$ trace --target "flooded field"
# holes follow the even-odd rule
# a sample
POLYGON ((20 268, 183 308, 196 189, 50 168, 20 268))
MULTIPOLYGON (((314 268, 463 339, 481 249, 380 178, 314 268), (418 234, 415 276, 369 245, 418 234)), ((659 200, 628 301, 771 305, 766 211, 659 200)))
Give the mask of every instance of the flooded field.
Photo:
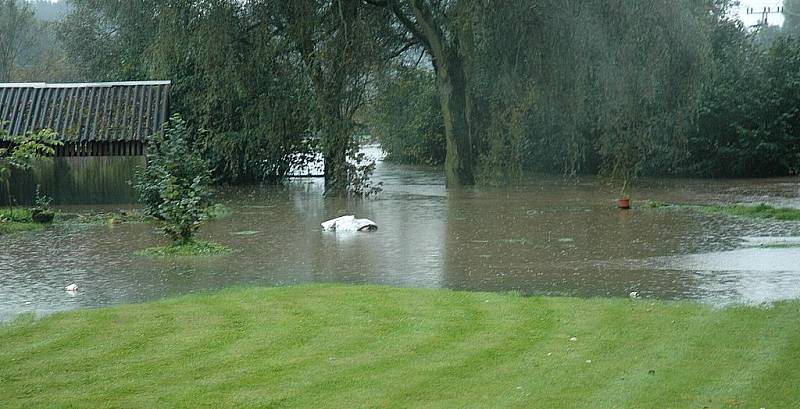
MULTIPOLYGON (((646 298, 697 300, 714 304, 770 302, 800 296, 800 223, 741 219, 678 208, 617 211, 612 202, 616 191, 593 177, 576 180, 534 176, 522 187, 446 191, 440 170, 379 163, 375 179, 384 182, 385 193, 366 201, 323 199, 321 180, 300 178, 280 187, 249 187, 224 190, 221 197, 233 213, 202 228, 200 236, 236 248, 234 255, 191 259, 152 259, 134 255, 135 251, 163 243, 155 224, 103 225, 59 225, 40 232, 0 236, 0 321, 22 312, 47 313, 60 310, 135 302, 233 286, 278 286, 307 283, 364 283, 480 291, 514 291, 534 295, 625 297, 634 290, 646 298), (376 233, 341 234, 320 231, 320 221, 350 213, 376 221, 380 227, 376 233), (73 296, 62 289, 69 283, 77 283, 81 290, 73 296)), ((710 181, 646 180, 632 190, 635 205, 649 199, 678 203, 711 203, 766 202, 779 206, 800 207, 800 181, 794 179, 710 181)))

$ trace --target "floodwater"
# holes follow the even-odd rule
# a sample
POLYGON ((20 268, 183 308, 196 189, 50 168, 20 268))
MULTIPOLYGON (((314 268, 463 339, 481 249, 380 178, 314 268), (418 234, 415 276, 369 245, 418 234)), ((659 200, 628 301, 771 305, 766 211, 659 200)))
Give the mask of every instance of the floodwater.
MULTIPOLYGON (((375 180, 383 181, 385 191, 376 198, 364 201, 322 198, 322 183, 316 179, 297 179, 281 187, 251 187, 226 190, 221 196, 234 215, 205 225, 199 236, 236 248, 235 254, 209 258, 181 259, 150 259, 134 255, 135 251, 163 243, 156 226, 149 224, 109 225, 58 225, 39 232, 0 236, 0 321, 24 312, 46 314, 61 310, 136 302, 233 286, 281 286, 308 283, 363 283, 479 291, 518 291, 527 295, 626 297, 635 290, 644 298, 698 300, 716 305, 771 302, 800 296, 800 223, 748 220, 681 209, 653 209, 617 210, 611 201, 616 192, 595 178, 572 180, 534 176, 520 188, 480 188, 447 192, 439 170, 379 162, 375 180), (341 234, 320 231, 320 221, 347 214, 373 219, 380 227, 377 232, 341 234), (78 283, 80 291, 71 295, 63 290, 69 283, 78 283)), ((701 181, 673 180, 644 180, 633 191, 634 203, 649 199, 680 203, 763 202, 800 208, 800 180, 795 179, 701 181)))

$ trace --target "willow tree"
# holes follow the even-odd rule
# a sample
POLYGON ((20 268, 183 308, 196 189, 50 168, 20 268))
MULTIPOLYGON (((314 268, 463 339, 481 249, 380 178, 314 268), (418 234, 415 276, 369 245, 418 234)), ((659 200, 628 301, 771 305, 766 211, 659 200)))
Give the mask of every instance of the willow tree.
POLYGON ((463 0, 442 1, 436 0, 366 0, 368 3, 391 10, 400 26, 421 45, 430 56, 434 66, 445 128, 446 152, 445 169, 448 187, 475 184, 475 135, 477 131, 473 125, 473 116, 474 102, 470 87, 472 76, 472 60, 474 20, 479 3, 463 0))
POLYGON ((72 0, 73 11, 61 26, 61 38, 71 60, 75 62, 84 76, 96 80, 169 79, 173 80, 171 109, 181 112, 191 126, 209 131, 197 134, 197 144, 214 166, 216 176, 228 182, 244 183, 281 180, 293 165, 309 157, 308 141, 311 130, 309 83, 303 75, 298 74, 300 59, 292 49, 284 34, 278 31, 269 19, 260 14, 253 3, 236 0, 153 0, 131 1, 107 0, 72 0))
POLYGON ((70 61, 84 76, 94 81, 103 80, 115 81, 147 79, 147 51, 157 37, 157 18, 161 10, 175 6, 176 1, 163 2, 158 0, 124 1, 108 0, 71 0, 72 10, 61 25, 59 34, 70 61))
POLYGON ((562 171, 568 173, 603 170, 608 174, 629 179, 648 169, 674 169, 676 163, 685 158, 687 134, 697 111, 700 89, 709 61, 709 36, 720 1, 670 0, 539 0, 535 2, 521 0, 507 2, 488 8, 475 19, 472 90, 480 107, 473 122, 484 129, 483 166, 507 176, 516 172, 510 165, 520 160, 540 171, 562 171))
POLYGON ((325 164, 326 194, 339 196, 348 194, 356 169, 352 163, 357 157, 358 146, 353 137, 355 126, 354 117, 364 103, 369 85, 377 71, 391 57, 394 40, 388 31, 389 14, 383 10, 368 6, 361 0, 296 0, 288 2, 284 1, 262 2, 259 14, 273 16, 275 22, 274 27, 288 38, 300 57, 300 63, 312 85, 316 110, 316 123, 321 139, 321 146, 325 164))
POLYGON ((16 0, 0 0, 0 82, 9 82, 19 54, 23 47, 29 39, 34 24, 33 13, 28 2, 16 0))

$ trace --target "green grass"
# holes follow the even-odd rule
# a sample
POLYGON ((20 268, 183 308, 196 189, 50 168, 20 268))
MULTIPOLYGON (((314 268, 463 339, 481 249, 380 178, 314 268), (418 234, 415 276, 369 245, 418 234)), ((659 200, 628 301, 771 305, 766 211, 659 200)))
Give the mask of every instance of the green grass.
POLYGON ((26 208, 14 207, 10 208, 6 207, 0 207, 0 220, 8 222, 16 222, 23 223, 32 222, 32 216, 30 210, 26 208))
POLYGON ((765 204, 758 204, 756 205, 741 205, 719 206, 700 206, 698 210, 708 213, 719 213, 739 217, 743 217, 761 219, 770 219, 786 221, 800 221, 800 209, 788 208, 778 208, 765 204))
POLYGON ((291 288, 230 290, 136 305, 64 313, 38 320, 28 317, 0 328, 0 401, 4 408, 83 407, 255 408, 466 407, 573 408, 797 408, 800 395, 800 302, 783 302, 771 308, 740 307, 720 310, 688 303, 656 303, 618 299, 525 298, 511 295, 370 287, 316 286, 291 288))
POLYGON ((769 219, 787 221, 800 221, 800 209, 792 208, 777 208, 766 204, 744 205, 694 205, 672 204, 653 200, 645 202, 644 207, 651 209, 662 209, 667 208, 684 209, 688 209, 710 214, 722 214, 730 216, 760 219, 769 219))
POLYGON ((649 200, 643 203, 645 208, 654 209, 668 208, 676 205, 673 205, 668 203, 655 200, 649 200))
POLYGON ((230 253, 231 249, 223 245, 210 242, 196 240, 187 243, 177 244, 173 244, 145 249, 136 253, 137 255, 151 257, 180 257, 209 256, 220 255, 230 253))
MULTIPOLYGON (((67 213, 56 211, 55 224, 84 224, 101 225, 99 224, 141 223, 150 220, 141 210, 131 210, 130 211, 110 212, 99 212, 67 213)), ((32 222, 30 210, 26 208, 0 208, 0 234, 5 234, 44 229, 44 225, 32 222)))
POLYGON ((29 210, 25 208, 8 208, 4 207, 0 209, 0 235, 22 232, 40 230, 44 228, 44 225, 32 222, 31 214, 29 210))
POLYGON ((0 222, 0 235, 16 233, 22 232, 42 230, 45 226, 41 224, 29 222, 0 222))
POLYGON ((142 223, 153 220, 140 209, 131 209, 131 210, 112 212, 91 212, 73 213, 57 212, 56 217, 56 222, 64 224, 82 224, 95 225, 118 224, 125 224, 142 223))

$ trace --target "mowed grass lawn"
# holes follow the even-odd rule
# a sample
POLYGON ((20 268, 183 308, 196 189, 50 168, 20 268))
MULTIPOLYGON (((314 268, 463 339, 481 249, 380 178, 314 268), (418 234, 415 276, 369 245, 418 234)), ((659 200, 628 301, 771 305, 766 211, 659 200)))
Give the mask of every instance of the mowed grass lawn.
POLYGON ((785 302, 770 308, 713 308, 687 303, 657 303, 619 299, 529 298, 512 295, 352 286, 312 286, 274 289, 238 289, 143 304, 64 313, 42 319, 24 318, 0 327, 0 408, 74 407, 185 408, 257 407, 342 408, 376 407, 481 408, 498 407, 547 408, 800 408, 800 302, 785 302))

